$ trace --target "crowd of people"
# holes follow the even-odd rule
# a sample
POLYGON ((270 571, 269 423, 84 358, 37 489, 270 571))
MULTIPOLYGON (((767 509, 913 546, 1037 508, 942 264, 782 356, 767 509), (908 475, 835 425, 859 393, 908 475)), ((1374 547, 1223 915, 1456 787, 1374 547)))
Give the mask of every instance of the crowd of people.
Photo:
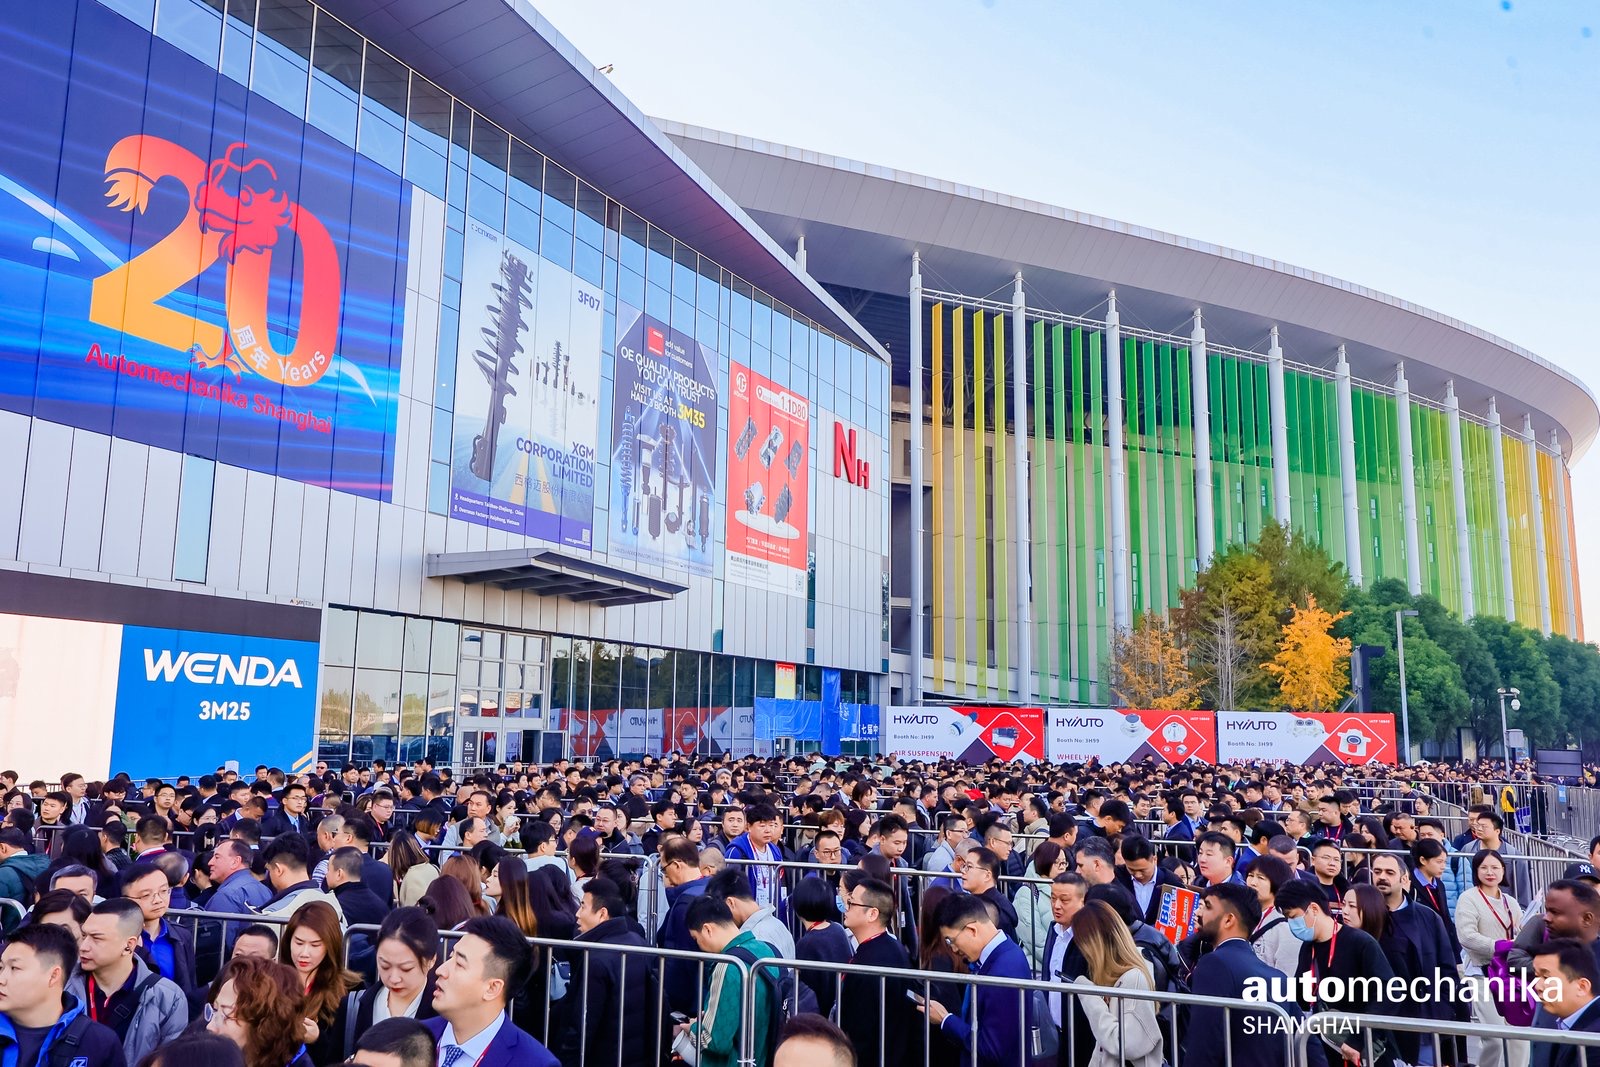
POLYGON ((1600 1032, 1600 843, 1560 866, 1510 847, 1503 813, 1493 800, 1444 816, 1435 785, 1472 783, 1475 768, 1068 766, 668 757, 597 764, 507 765, 457 775, 428 763, 326 766, 296 776, 268 766, 167 780, 23 782, 1 771, 0 874, 0 1067, 323 1067, 350 1062, 386 1067, 863 1065, 961 1067, 1285 1065, 1292 1030, 1320 1018, 1312 1063, 1577 1067, 1586 1049, 1550 1041, 1550 1031, 1600 1032), (1467 1021, 1513 1028, 1502 1041, 1440 1035, 1467 1021), (1356 1027, 1349 1012, 1393 1021, 1356 1027))

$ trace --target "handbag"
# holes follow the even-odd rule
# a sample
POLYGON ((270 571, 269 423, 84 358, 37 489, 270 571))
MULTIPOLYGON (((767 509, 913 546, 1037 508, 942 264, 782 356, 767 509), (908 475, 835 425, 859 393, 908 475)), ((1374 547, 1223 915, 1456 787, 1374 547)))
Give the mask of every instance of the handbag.
POLYGON ((1530 1027, 1537 1007, 1531 987, 1520 969, 1512 968, 1509 963, 1509 954, 1516 942, 1509 940, 1497 940, 1493 957, 1483 969, 1490 999, 1509 1026, 1530 1027))

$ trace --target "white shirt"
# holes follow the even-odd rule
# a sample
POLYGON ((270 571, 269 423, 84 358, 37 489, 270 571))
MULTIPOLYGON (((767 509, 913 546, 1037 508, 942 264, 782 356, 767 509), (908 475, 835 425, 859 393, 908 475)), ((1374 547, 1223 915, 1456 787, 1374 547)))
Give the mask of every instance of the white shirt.
POLYGON ((503 1011, 487 1026, 470 1040, 463 1043, 456 1040, 453 1024, 447 1024, 439 1039, 439 1063, 443 1062, 446 1047, 450 1045, 458 1045, 465 1055, 458 1062, 465 1067, 475 1067, 505 1022, 506 1015, 503 1011))
POLYGON ((1142 919, 1148 912, 1155 888, 1159 880, 1158 875, 1153 873, 1148 882, 1142 882, 1138 879, 1130 875, 1129 878, 1137 904, 1138 917, 1142 919))
POLYGON ((773 846, 769 845, 761 848, 752 848, 754 858, 765 862, 755 866, 754 896, 758 905, 769 906, 775 909, 780 902, 777 883, 778 871, 777 867, 769 864, 776 862, 780 858, 773 846))
POLYGON ((390 993, 387 989, 382 989, 374 999, 372 1021, 374 1023, 380 1022, 392 1017, 409 1018, 415 1018, 422 996, 425 991, 425 986, 415 998, 403 1007, 398 1016, 392 1015, 389 1008, 390 993))
MULTIPOLYGON (((1064 963, 1065 953, 1072 940, 1072 931, 1070 926, 1065 928, 1055 923, 1057 934, 1050 957, 1047 961, 1045 980, 1055 983, 1064 963)), ((1061 1017, 1061 993, 1050 993, 1048 999, 1053 1020, 1058 1029, 1062 1024, 1061 1017)))

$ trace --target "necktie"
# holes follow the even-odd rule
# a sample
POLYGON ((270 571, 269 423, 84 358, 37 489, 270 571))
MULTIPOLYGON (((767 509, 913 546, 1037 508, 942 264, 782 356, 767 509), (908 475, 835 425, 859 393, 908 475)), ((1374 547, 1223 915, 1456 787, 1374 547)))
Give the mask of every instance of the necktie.
POLYGON ((447 1044, 440 1047, 440 1054, 439 1067, 454 1067, 467 1056, 466 1051, 458 1045, 452 1044, 447 1044))

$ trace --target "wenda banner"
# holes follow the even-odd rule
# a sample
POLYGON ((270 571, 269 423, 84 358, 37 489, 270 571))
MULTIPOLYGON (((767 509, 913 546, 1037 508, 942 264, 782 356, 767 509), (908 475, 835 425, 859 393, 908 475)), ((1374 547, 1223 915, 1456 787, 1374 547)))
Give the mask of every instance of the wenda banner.
POLYGON ((0 141, 0 408, 301 481, 386 500, 391 492, 410 207, 407 182, 281 107, 92 0, 0 4, 0 141))

